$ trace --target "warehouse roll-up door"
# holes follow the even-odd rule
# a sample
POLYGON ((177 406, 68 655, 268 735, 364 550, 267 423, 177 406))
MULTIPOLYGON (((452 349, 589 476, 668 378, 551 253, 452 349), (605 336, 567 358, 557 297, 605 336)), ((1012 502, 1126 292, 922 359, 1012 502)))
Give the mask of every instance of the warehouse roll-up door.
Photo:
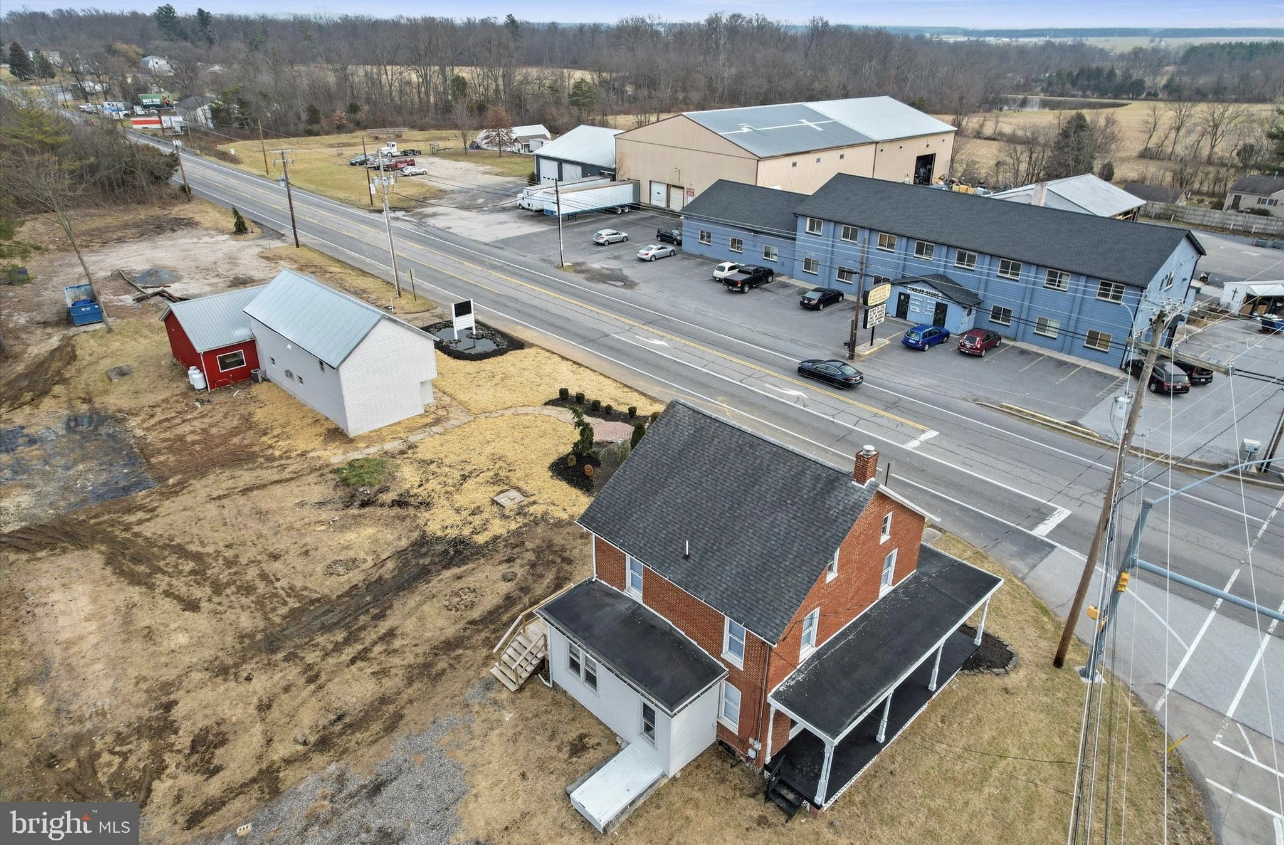
POLYGON ((577 180, 582 178, 582 169, 580 164, 564 163, 562 165, 563 181, 568 181, 577 180))
POLYGON ((684 205, 684 189, 682 186, 668 185, 668 207, 672 210, 681 210, 684 205))
POLYGON ((539 175, 541 184, 552 185, 558 178, 558 162, 554 160, 539 158, 539 175))
POLYGON ((651 181, 650 186, 650 204, 654 206, 665 207, 667 196, 667 185, 662 182, 651 181))

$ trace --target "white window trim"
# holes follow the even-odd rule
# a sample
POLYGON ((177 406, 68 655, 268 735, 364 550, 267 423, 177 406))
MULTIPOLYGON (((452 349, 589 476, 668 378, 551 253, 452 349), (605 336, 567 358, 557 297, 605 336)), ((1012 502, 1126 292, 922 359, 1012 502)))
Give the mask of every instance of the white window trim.
POLYGON ((1045 272, 1044 288, 1057 291, 1066 292, 1069 290, 1070 280, 1069 274, 1063 271, 1048 268, 1045 272))
POLYGON ((977 253, 969 250, 958 250, 955 255, 954 266, 957 268, 969 270, 975 270, 978 258, 977 253), (966 263, 959 261, 964 254, 970 256, 970 261, 966 263))
POLYGON ((888 233, 879 232, 876 241, 876 249, 889 252, 894 252, 896 248, 896 236, 888 233), (886 247, 882 245, 883 238, 884 236, 892 238, 892 245, 886 247))
POLYGON ((1125 286, 1119 283, 1102 280, 1098 285, 1098 290, 1096 296, 1098 300, 1117 304, 1122 303, 1126 292, 1125 286), (1107 290, 1107 285, 1109 290, 1113 291, 1117 289, 1119 293, 1118 299, 1112 296, 1103 295, 1103 290, 1107 290))
POLYGON ((889 540, 891 536, 891 529, 893 521, 893 512, 888 512, 884 517, 881 525, 880 544, 889 540))
POLYGON ((742 238, 732 237, 729 240, 729 251, 737 253, 743 253, 744 242, 742 238), (735 246, 738 241, 739 247, 735 246))
POLYGON ((823 222, 820 218, 808 217, 806 221, 806 233, 810 235, 821 235, 823 232, 823 222), (813 230, 813 224, 815 224, 815 228, 813 230))
POLYGON ((996 274, 998 277, 1010 280, 1020 280, 1024 267, 1022 262, 1010 259, 1000 259, 999 265, 996 274), (1016 270, 1015 274, 1005 273, 1003 269, 1005 261, 1010 268, 1014 266, 1016 270))
POLYGON ((235 350, 233 351, 216 356, 216 363, 220 373, 245 367, 248 362, 243 350, 235 350), (241 355, 241 363, 234 366, 224 367, 221 359, 231 355, 241 355))
POLYGON ((1085 336, 1084 347, 1099 352, 1108 352, 1113 341, 1112 335, 1098 330, 1089 330, 1085 336), (1098 341, 1105 340, 1104 346, 1096 345, 1092 343, 1092 336, 1095 331, 1098 341))
POLYGON ((805 257, 803 261, 803 272, 814 275, 818 274, 820 266, 819 260, 811 257, 805 257), (814 269, 808 269, 808 264, 810 263, 814 265, 814 269))
POLYGON ((653 746, 657 744, 657 727, 658 717, 656 709, 647 702, 642 700, 639 712, 639 733, 642 739, 653 746), (652 712, 651 726, 652 730, 650 736, 648 736, 645 729, 646 721, 645 712, 643 708, 650 708, 652 712))
POLYGON ((1054 320, 1047 317, 1041 316, 1036 318, 1033 330, 1033 334, 1049 339, 1058 339, 1061 325, 1059 320, 1054 320), (1043 323, 1044 329, 1040 330, 1040 320, 1043 323))
POLYGON ((698 243, 708 245, 712 243, 712 233, 707 230, 698 230, 698 243))
POLYGON ((833 557, 827 566, 826 573, 826 583, 835 580, 838 574, 840 548, 835 550, 833 557))
POLYGON ((645 568, 641 561, 630 555, 626 555, 626 568, 625 593, 637 599, 641 599, 645 588, 645 568), (634 588, 632 574, 632 564, 637 563, 639 570, 639 581, 641 582, 638 588, 634 588))
POLYGON ((879 594, 880 598, 895 586, 895 572, 899 549, 894 549, 885 556, 882 572, 880 574, 880 587, 879 594), (890 572, 891 576, 889 584, 887 577, 889 569, 889 558, 890 560, 890 572))
MULTIPOLYGON (((730 625, 735 624, 740 625, 728 617, 724 617, 724 626, 722 658, 727 662, 739 669, 743 669, 744 661, 743 655, 738 657, 730 651, 729 646, 731 641, 730 634, 730 625)), ((743 632, 741 640, 742 646, 742 651, 747 651, 747 642, 748 630, 743 626, 739 626, 743 632)))
POLYGON ((582 652, 581 657, 582 671, 581 680, 584 686, 595 694, 598 692, 598 679, 600 675, 600 666, 598 662, 587 654, 582 652), (593 682, 591 685, 588 679, 590 674, 589 669, 589 664, 592 664, 592 672, 593 682))
POLYGON ((765 261, 778 262, 778 248, 769 244, 765 244, 763 247, 763 260, 765 261), (771 254, 767 254, 770 249, 771 254))
POLYGON ((1001 326, 1011 326, 1013 311, 1005 306, 993 305, 989 317, 989 321, 1001 326), (1008 312, 1006 321, 995 319, 995 309, 1008 312))
POLYGON ((916 240, 914 253, 916 257, 925 260, 934 260, 934 255, 935 243, 916 240))
POLYGON ((839 240, 846 242, 853 243, 858 242, 859 238, 859 227, 843 224, 840 229, 840 235, 839 240), (850 230, 852 237, 847 237, 847 233, 850 230))
POLYGON ((582 676, 583 666, 583 651, 576 644, 568 642, 567 661, 567 671, 574 674, 578 677, 582 676), (578 668, 572 668, 572 661, 578 664, 578 668))
POLYGON ((728 681, 724 680, 721 685, 718 707, 718 721, 730 730, 739 734, 739 723, 743 701, 743 695, 741 691, 728 681), (736 719, 733 723, 727 719, 725 713, 725 705, 728 700, 727 690, 734 690, 739 698, 736 703, 736 719))
POLYGON ((818 607, 810 611, 804 618, 802 625, 802 633, 800 645, 800 661, 804 660, 817 650, 818 632, 820 608, 818 607), (807 641, 808 620, 813 620, 811 631, 811 636, 812 640, 810 644, 807 641))

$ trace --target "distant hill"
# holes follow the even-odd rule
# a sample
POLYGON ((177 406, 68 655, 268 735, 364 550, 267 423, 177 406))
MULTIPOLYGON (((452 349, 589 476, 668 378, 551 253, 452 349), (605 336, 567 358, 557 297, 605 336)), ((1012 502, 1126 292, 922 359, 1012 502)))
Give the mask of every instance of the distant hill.
POLYGON ((1063 39, 1114 38, 1152 38, 1175 39, 1206 38, 1284 38, 1284 28, 1242 27, 1214 28, 1139 28, 1117 27, 1085 28, 1010 29, 946 27, 885 26, 880 28, 900 34, 950 36, 973 38, 1037 38, 1042 37, 1063 39))

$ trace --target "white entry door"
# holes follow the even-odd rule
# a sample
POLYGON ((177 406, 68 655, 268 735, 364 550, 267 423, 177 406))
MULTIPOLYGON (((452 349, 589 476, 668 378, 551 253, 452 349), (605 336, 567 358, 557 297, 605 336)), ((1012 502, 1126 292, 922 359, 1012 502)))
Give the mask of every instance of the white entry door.
POLYGON ((685 195, 683 186, 672 185, 668 185, 668 207, 672 210, 681 210, 684 205, 685 195))
POLYGON ((667 196, 667 187, 666 183, 653 181, 650 184, 650 204, 654 206, 665 207, 667 196))

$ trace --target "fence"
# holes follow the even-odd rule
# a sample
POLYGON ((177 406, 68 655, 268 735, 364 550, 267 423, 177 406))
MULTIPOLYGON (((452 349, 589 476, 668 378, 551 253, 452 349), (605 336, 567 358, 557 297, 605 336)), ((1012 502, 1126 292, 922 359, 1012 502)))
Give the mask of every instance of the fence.
POLYGON ((1141 216, 1163 221, 1180 223, 1200 227, 1223 230, 1238 234, 1251 235, 1284 236, 1284 219, 1166 203, 1147 202, 1141 212, 1141 216))

